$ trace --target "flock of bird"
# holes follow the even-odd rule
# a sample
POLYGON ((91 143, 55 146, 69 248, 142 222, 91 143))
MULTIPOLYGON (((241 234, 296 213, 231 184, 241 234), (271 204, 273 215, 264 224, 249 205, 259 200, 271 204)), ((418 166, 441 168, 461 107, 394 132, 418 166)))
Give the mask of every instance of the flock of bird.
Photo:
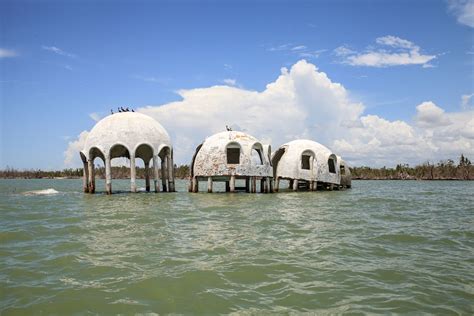
MULTIPOLYGON (((119 113, 122 112, 134 112, 134 110, 132 109, 127 108, 129 107, 124 108, 122 107, 118 107, 117 109, 119 113)), ((114 114, 113 109, 111 109, 111 114, 114 114)))

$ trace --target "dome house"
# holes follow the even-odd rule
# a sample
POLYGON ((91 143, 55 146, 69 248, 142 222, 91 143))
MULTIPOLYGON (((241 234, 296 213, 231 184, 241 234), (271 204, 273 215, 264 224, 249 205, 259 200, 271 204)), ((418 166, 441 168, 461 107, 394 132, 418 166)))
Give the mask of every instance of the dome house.
POLYGON ((174 192, 173 151, 169 136, 165 129, 154 119, 146 115, 135 112, 120 112, 108 116, 98 122, 88 134, 84 147, 80 154, 84 166, 83 187, 85 193, 95 193, 95 180, 94 159, 99 158, 103 160, 105 166, 106 190, 107 195, 112 193, 111 174, 111 159, 122 157, 130 159, 131 192, 137 192, 136 179, 136 158, 143 159, 145 169, 146 191, 150 191, 150 178, 149 173, 150 161, 153 162, 155 192, 159 192, 159 158, 161 162, 161 169, 162 191, 174 192))
POLYGON ((197 147, 191 163, 191 175, 190 192, 199 192, 199 182, 207 180, 207 188, 208 192, 213 192, 213 182, 226 182, 226 192, 244 191, 253 193, 257 192, 257 180, 260 180, 260 192, 272 192, 272 170, 270 158, 271 149, 270 145, 263 145, 259 140, 252 136, 242 132, 236 131, 225 131, 213 135, 209 137, 201 144, 197 147), (236 187, 236 180, 245 180, 245 187, 236 187))
POLYGON ((289 180, 290 188, 296 191, 301 188, 313 191, 319 188, 338 189, 341 182, 340 167, 341 158, 339 158, 326 147, 318 143, 311 140, 298 139, 282 145, 272 156, 273 174, 275 181, 275 191, 279 190, 280 180, 289 180))

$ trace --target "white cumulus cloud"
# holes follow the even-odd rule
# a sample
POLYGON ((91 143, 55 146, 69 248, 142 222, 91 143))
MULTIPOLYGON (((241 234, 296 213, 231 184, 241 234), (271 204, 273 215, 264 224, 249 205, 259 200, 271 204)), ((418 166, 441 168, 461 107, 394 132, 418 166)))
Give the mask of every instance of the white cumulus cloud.
POLYGON ((455 15, 457 19, 458 23, 469 26, 470 28, 474 27, 474 0, 448 0, 448 7, 449 11, 455 15))
POLYGON ((341 58, 342 63, 354 66, 383 67, 406 65, 423 65, 425 69, 433 66, 428 63, 438 57, 435 55, 427 55, 420 52, 421 48, 410 41, 395 36, 387 35, 389 36, 380 37, 376 39, 377 48, 371 47, 363 52, 358 52, 350 49, 345 46, 340 46, 334 50, 334 54, 341 58))
POLYGON ((69 142, 67 148, 64 153, 64 165, 67 167, 81 166, 80 151, 84 148, 85 142, 89 133, 88 131, 82 131, 79 135, 76 140, 72 141, 69 142))
MULTIPOLYGON (((413 122, 408 122, 399 120, 391 121, 376 115, 364 114, 364 106, 352 97, 342 84, 333 81, 313 64, 301 59, 289 69, 283 67, 279 76, 261 91, 255 91, 237 87, 221 85, 177 91, 182 100, 165 104, 142 107, 137 110, 153 117, 161 123, 170 134, 173 142, 176 162, 189 164, 195 149, 205 138, 217 132, 224 131, 226 125, 247 132, 272 145, 274 151, 280 145, 296 138, 310 138, 325 145, 354 165, 393 166, 398 162, 419 163, 428 159, 433 160, 455 158, 463 153, 469 157, 474 157, 474 111, 464 111, 449 114, 433 102, 427 101, 417 106, 413 122)), ((77 156, 79 150, 76 148, 67 150, 75 151, 77 156)), ((69 147, 75 147, 73 141, 69 147)))

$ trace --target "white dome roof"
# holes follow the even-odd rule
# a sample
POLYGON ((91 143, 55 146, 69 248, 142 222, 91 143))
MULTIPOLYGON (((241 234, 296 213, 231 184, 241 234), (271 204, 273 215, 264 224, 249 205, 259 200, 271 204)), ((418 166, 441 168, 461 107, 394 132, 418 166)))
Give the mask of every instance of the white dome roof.
MULTIPOLYGON (((88 135, 82 152, 87 158, 92 148, 97 148, 106 156, 110 154, 110 150, 116 145, 121 145, 127 149, 130 154, 135 153, 137 148, 141 145, 147 145, 153 149, 153 154, 157 155, 163 147, 171 147, 170 137, 164 128, 154 119, 149 116, 135 112, 122 112, 110 115, 99 121, 92 129, 88 135)), ((119 152, 112 155, 119 156, 124 156, 119 152)))
POLYGON ((192 165, 193 169, 193 176, 217 176, 221 175, 225 176, 230 175, 253 176, 272 177, 272 172, 270 162, 270 146, 261 144, 258 139, 248 134, 237 131, 225 131, 213 135, 207 138, 198 148, 193 159, 192 165), (240 147, 240 155, 238 164, 227 164, 227 146, 237 147, 240 147), (252 149, 255 149, 261 153, 261 162, 256 163, 252 159, 252 149))
POLYGON ((333 152, 323 145, 312 140, 298 139, 282 145, 277 151, 273 153, 273 158, 276 158, 279 149, 284 150, 284 152, 278 162, 273 162, 275 170, 274 171, 275 177, 306 180, 311 181, 319 181, 339 184, 339 160, 333 152), (313 160, 311 169, 302 169, 302 157, 303 153, 313 156, 313 160), (336 173, 329 173, 328 162, 329 157, 330 158, 334 159, 336 164, 336 173))

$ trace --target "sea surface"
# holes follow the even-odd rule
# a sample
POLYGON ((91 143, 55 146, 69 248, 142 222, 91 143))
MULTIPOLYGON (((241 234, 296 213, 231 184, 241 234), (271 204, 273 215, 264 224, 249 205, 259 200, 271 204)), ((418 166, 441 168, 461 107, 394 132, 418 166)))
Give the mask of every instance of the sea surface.
MULTIPOLYGON (((303 313, 393 313, 474 314, 474 182, 450 181, 353 181, 353 188, 345 191, 321 192, 284 192, 277 194, 186 193, 187 181, 177 181, 177 193, 128 193, 129 181, 113 180, 115 195, 82 194, 82 180, 0 180, 0 314, 118 314, 152 313, 205 314, 231 313, 248 315, 303 313)), ((104 183, 98 180, 97 187, 103 191, 104 183)))

